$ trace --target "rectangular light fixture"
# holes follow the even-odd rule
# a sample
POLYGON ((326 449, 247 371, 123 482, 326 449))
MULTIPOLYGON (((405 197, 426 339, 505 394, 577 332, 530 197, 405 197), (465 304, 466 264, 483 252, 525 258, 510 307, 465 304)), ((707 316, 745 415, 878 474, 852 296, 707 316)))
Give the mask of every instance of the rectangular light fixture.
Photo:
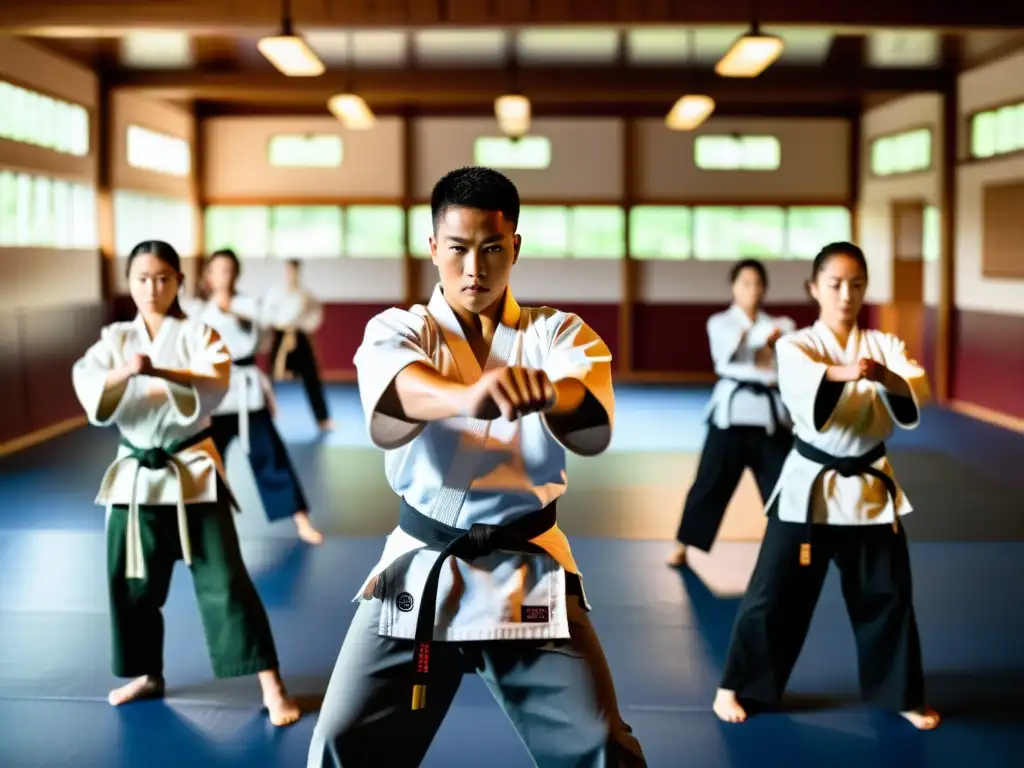
POLYGON ((369 130, 375 125, 375 116, 363 98, 354 94, 338 94, 328 99, 328 109, 348 130, 369 130))
POLYGON ((531 103, 527 97, 514 94, 507 94, 496 98, 495 103, 495 115, 500 128, 505 135, 514 138, 520 138, 529 132, 531 121, 531 103))
POLYGON ((666 126, 672 131, 688 131, 696 129, 714 112, 715 102, 711 97, 704 95, 683 95, 673 106, 666 117, 666 126))
POLYGON ((716 64, 715 71, 718 75, 725 77, 756 77, 778 59, 783 50, 783 41, 778 37, 755 32, 739 38, 716 64))
POLYGON ((325 73, 325 66, 314 52, 301 37, 291 34, 284 34, 260 39, 257 44, 258 50, 283 74, 290 77, 314 77, 325 73))

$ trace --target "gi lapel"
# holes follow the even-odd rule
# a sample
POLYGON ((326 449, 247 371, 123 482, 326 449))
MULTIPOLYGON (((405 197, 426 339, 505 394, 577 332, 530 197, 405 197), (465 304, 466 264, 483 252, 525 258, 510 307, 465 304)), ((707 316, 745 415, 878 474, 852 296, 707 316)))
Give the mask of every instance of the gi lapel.
MULTIPOLYGON (((454 528, 477 468, 477 463, 490 432, 491 420, 469 419, 458 449, 445 473, 440 490, 428 515, 454 528)), ((479 380, 482 372, 457 318, 445 299, 438 284, 427 307, 429 313, 441 329, 444 342, 451 353, 463 384, 471 384, 479 380)), ((501 321, 495 331, 484 370, 515 364, 512 358, 519 335, 520 306, 506 289, 501 321)))

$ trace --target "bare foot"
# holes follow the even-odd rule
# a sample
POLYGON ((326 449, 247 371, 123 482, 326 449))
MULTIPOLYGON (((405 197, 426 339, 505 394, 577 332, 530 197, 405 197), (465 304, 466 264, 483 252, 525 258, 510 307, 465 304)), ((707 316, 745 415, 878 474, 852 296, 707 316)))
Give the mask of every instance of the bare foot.
POLYGON ((686 549, 685 545, 679 544, 666 561, 667 565, 677 568, 686 565, 686 549))
POLYGON ((319 427, 322 432, 332 432, 335 428, 335 423, 333 419, 327 419, 320 422, 319 427))
POLYGON ((746 712, 739 703, 734 691, 723 689, 718 689, 713 704, 713 709, 715 713, 722 721, 732 723, 741 723, 745 721, 747 716, 746 712))
POLYGON ((157 676, 142 676, 121 687, 112 690, 108 696, 109 703, 115 707, 132 701, 149 699, 162 698, 165 691, 164 678, 157 676))
POLYGON ((915 727, 921 730, 933 730, 938 726, 941 720, 940 716, 935 710, 930 707, 925 706, 917 710, 899 713, 915 727))
POLYGON ((276 670, 268 670, 259 673, 259 679, 263 694, 263 702, 269 713, 271 723, 278 727, 290 725, 298 721, 301 715, 300 709, 297 703, 287 692, 279 674, 276 670))
POLYGON ((311 522, 307 511, 296 512, 293 518, 297 527, 298 534, 301 539, 306 542, 313 545, 317 545, 323 542, 323 534, 316 529, 311 522))

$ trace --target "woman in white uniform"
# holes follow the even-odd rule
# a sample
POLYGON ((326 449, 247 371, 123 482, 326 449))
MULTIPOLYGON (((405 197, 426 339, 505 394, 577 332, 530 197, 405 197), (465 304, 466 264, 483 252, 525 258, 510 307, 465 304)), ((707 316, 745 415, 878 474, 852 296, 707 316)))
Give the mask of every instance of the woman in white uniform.
POLYGON ((746 467, 752 470, 763 502, 770 496, 792 445, 790 418, 778 394, 775 352, 775 344, 782 334, 795 330, 795 323, 788 317, 772 317, 760 309, 768 281, 765 267, 758 260, 748 259, 733 265, 730 278, 734 300, 730 308, 709 318, 707 325, 711 354, 718 379, 706 411, 708 430, 696 476, 687 497, 677 535, 678 545, 667 562, 675 568, 685 564, 687 547, 692 546, 707 553, 712 547, 729 503, 746 467))
POLYGON ((867 268, 863 252, 851 243, 836 243, 826 246, 814 260, 809 290, 821 309, 819 321, 777 342, 780 392, 794 422, 795 443, 768 503, 768 524, 754 573, 740 605, 721 685, 712 707, 723 721, 742 722, 749 707, 770 707, 780 700, 806 636, 830 562, 839 568, 843 595, 854 630, 862 695, 868 703, 898 712, 920 730, 937 727, 940 716, 925 704, 921 650, 913 607, 909 553, 901 516, 911 512, 911 506, 895 478, 884 448, 895 427, 916 428, 929 393, 926 372, 908 356, 903 342, 892 334, 857 327, 867 284, 867 268))
POLYGON ((232 361, 224 344, 213 329, 184 315, 176 298, 182 279, 178 254, 167 243, 147 240, 134 248, 128 259, 129 290, 139 313, 133 321, 106 325, 98 340, 72 368, 74 389, 92 425, 116 427, 122 436, 117 455, 103 477, 96 503, 107 506, 107 560, 113 644, 113 673, 134 680, 109 694, 111 705, 164 696, 163 657, 164 626, 162 612, 176 560, 184 560, 191 572, 215 676, 232 677, 257 674, 272 723, 285 726, 298 720, 299 708, 286 691, 278 671, 278 660, 267 614, 243 563, 232 515, 233 500, 223 477, 223 466, 209 430, 210 416, 227 393, 232 361))
POLYGON ((271 383, 257 365, 255 357, 261 338, 259 325, 252 320, 260 315, 259 300, 236 294, 236 285, 240 272, 240 262, 232 250, 220 250, 211 255, 205 271, 203 297, 195 300, 181 299, 187 313, 216 330, 232 356, 231 384, 226 398, 212 416, 212 428, 215 445, 221 456, 226 457, 228 446, 236 437, 247 455, 267 518, 272 522, 291 516, 301 539, 312 544, 320 544, 324 537, 312 524, 307 510, 308 505, 287 452, 273 421, 275 403, 271 383))
MULTIPOLYGON (((389 536, 381 558, 357 593, 359 605, 341 649, 310 745, 307 768, 378 766, 413 768, 421 763, 468 670, 480 675, 516 729, 537 766, 646 766, 640 745, 619 713, 612 678, 590 619, 582 581, 565 536, 557 526, 556 503, 566 490, 566 449, 587 457, 601 453, 610 444, 614 407, 609 348, 579 317, 552 309, 520 307, 509 290, 509 278, 520 251, 518 191, 509 179, 487 168, 464 168, 440 179, 432 195, 434 234, 429 245, 441 280, 427 306, 389 309, 371 320, 355 359, 363 408, 372 442, 384 450, 387 477, 400 501, 399 527, 389 536)), ((459 765, 488 765, 487 754, 467 755, 459 765)))

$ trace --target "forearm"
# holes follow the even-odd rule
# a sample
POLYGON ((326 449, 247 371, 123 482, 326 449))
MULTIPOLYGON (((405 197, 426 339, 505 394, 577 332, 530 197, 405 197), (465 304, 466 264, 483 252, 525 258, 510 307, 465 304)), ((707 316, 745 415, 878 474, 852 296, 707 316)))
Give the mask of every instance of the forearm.
POLYGON ((190 388, 197 385, 210 384, 216 382, 218 377, 213 375, 199 373, 187 370, 163 369, 155 368, 147 373, 152 377, 164 379, 170 383, 183 387, 190 388))
POLYGON ((848 365, 832 365, 827 368, 825 374, 825 380, 829 382, 838 383, 845 383, 857 379, 857 373, 853 371, 853 367, 848 365))
POLYGON ((116 389, 126 384, 132 375, 132 372, 122 366, 117 368, 111 369, 107 374, 105 380, 105 389, 108 391, 116 389))
POLYGON ((466 386, 445 377, 429 364, 417 361, 403 369, 396 377, 379 402, 377 410, 385 415, 411 422, 430 422, 462 415, 466 386))

